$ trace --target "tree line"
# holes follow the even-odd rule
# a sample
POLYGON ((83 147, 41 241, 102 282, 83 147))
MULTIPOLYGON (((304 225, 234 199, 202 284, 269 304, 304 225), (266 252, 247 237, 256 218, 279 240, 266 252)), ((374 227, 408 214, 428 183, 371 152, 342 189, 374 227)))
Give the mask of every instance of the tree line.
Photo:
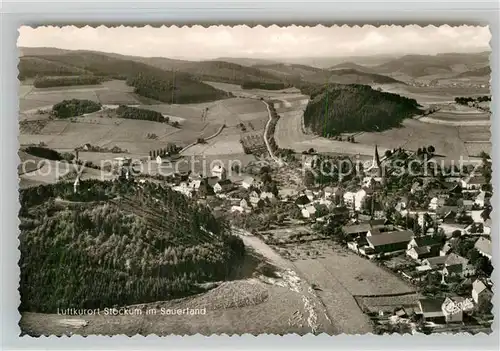
POLYGON ((484 102, 491 101, 491 96, 480 96, 475 98, 473 97, 457 97, 454 99, 457 104, 466 105, 468 105, 469 102, 484 102))
POLYGON ((103 77, 91 76, 68 76, 64 77, 36 77, 33 83, 34 87, 38 88, 42 88, 64 86, 87 85, 95 85, 99 84, 103 81, 103 77))

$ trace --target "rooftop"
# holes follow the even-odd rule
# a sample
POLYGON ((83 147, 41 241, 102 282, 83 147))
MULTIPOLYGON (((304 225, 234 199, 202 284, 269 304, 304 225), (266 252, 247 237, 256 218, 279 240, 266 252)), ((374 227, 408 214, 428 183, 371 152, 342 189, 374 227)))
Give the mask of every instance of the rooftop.
POLYGON ((484 254, 491 256, 491 246, 492 244, 490 240, 486 238, 482 237, 481 236, 476 242, 474 246, 477 250, 484 254))
POLYGON ((415 234, 409 230, 404 231, 394 231, 373 236, 366 237, 368 242, 375 247, 378 246, 386 245, 405 242, 409 242, 415 234))

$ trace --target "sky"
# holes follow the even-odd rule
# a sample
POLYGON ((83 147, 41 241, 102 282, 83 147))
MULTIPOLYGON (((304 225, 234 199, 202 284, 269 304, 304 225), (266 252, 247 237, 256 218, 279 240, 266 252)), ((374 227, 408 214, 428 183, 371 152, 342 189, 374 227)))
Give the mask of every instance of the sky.
POLYGON ((431 26, 423 27, 412 25, 410 26, 371 26, 301 27, 297 26, 283 27, 273 26, 267 27, 259 26, 252 28, 245 26, 213 26, 206 28, 200 26, 186 27, 120 27, 108 28, 104 26, 79 28, 72 26, 59 27, 47 26, 34 28, 24 26, 19 29, 18 47, 52 47, 75 50, 91 50, 147 57, 164 57, 195 60, 200 59, 212 59, 220 57, 275 58, 316 57, 330 57, 417 54, 434 54, 448 52, 477 52, 489 50, 490 32, 489 27, 469 26, 450 27, 446 25, 438 27, 431 26))

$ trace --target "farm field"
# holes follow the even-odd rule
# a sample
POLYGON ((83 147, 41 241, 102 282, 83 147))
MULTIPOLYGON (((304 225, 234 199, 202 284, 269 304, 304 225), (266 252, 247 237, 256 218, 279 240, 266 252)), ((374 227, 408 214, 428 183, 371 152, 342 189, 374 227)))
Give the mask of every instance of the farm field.
MULTIPOLYGON (((389 148, 403 147, 410 150, 416 150, 420 147, 427 145, 434 145, 437 155, 445 155, 445 159, 459 161, 461 156, 465 159, 478 155, 476 153, 470 154, 467 149, 466 144, 471 142, 478 141, 483 142, 489 140, 490 131, 488 126, 483 127, 473 126, 452 126, 446 125, 425 123, 419 120, 412 119, 408 119, 403 122, 403 127, 393 129, 378 133, 362 133, 356 136, 356 141, 363 144, 377 145, 389 148)), ((485 152, 491 153, 491 145, 484 144, 485 152)))
POLYGON ((378 85, 372 85, 372 89, 381 89, 384 91, 393 93, 415 99, 419 104, 424 105, 439 103, 443 103, 454 102, 454 98, 460 96, 476 96, 489 95, 490 93, 489 87, 482 88, 472 87, 419 87, 397 84, 382 84, 378 85))

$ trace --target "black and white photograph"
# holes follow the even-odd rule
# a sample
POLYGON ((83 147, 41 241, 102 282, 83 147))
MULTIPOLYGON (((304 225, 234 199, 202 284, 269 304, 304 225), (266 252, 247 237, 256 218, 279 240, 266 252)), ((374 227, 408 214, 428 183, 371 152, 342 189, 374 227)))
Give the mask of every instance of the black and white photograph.
POLYGON ((18 44, 19 113, 19 263, 20 327, 22 336, 133 335, 296 334, 357 335, 491 333, 493 320, 492 247, 492 181, 490 27, 477 25, 287 26, 75 26, 20 26, 18 44))

